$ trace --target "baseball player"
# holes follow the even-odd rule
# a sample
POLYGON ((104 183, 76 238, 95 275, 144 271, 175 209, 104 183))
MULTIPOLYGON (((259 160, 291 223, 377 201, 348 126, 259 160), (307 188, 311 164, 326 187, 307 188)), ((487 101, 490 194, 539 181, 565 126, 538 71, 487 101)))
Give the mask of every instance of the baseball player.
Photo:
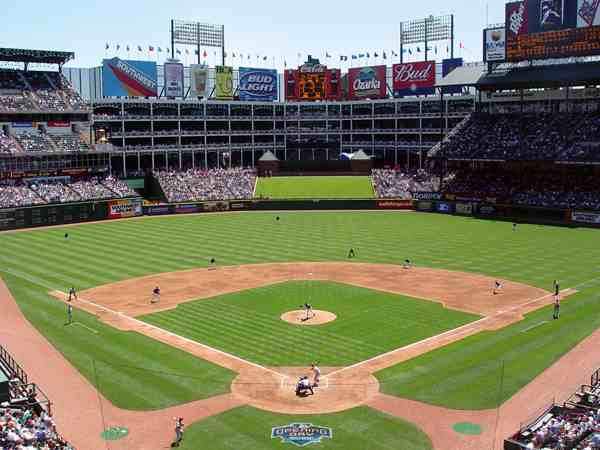
POLYGON ((159 286, 157 286, 153 289, 152 294, 151 303, 153 304, 159 302, 160 300, 160 294, 161 294, 159 286))
POLYGON ((171 445, 171 447, 179 447, 183 438, 184 428, 184 424, 182 416, 177 418, 175 418, 175 439, 171 445))
POLYGON ((69 304, 67 305, 67 309, 68 323, 69 325, 73 323, 73 308, 71 304, 69 304))
POLYGON ((560 286, 556 279, 554 282, 554 300, 553 319, 555 320, 559 319, 560 309, 560 286))
POLYGON ((307 376, 302 376, 297 383, 295 392, 297 396, 304 395, 308 392, 312 395, 314 395, 314 392, 313 387, 310 382, 307 376))
POLYGON ((69 294, 68 301, 70 302, 73 300, 77 300, 77 295, 76 291, 74 287, 71 287, 69 290, 69 294))
POLYGON ((307 302, 303 305, 303 307, 306 313, 305 319, 304 320, 306 321, 310 319, 315 317, 315 313, 313 312, 312 305, 307 302))
POLYGON ((403 268, 406 269, 410 269, 412 265, 411 260, 407 258, 404 262, 403 264, 403 268))
POLYGON ((350 248, 349 252, 348 253, 348 258, 350 259, 355 257, 356 256, 354 248, 350 248))
POLYGON ((493 295, 497 295, 500 294, 503 287, 502 283, 498 280, 496 280, 494 285, 493 294, 493 295))
POLYGON ((321 373, 320 369, 317 365, 313 363, 311 366, 311 370, 313 374, 313 387, 318 387, 320 382, 320 377, 321 373))
POLYGON ((512 225, 512 229, 514 233, 517 229, 517 223, 513 223, 512 225))

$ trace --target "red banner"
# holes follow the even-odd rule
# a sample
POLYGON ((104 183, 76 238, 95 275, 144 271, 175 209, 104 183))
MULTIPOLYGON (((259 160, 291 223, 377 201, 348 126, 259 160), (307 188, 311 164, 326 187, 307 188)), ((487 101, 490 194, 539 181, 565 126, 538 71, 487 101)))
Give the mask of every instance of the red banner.
POLYGON ((525 1, 516 1, 518 2, 506 3, 506 16, 505 20, 506 26, 506 41, 512 41, 516 40, 518 36, 528 33, 529 25, 527 5, 525 1))
POLYGON ((288 100, 297 100, 298 98, 297 90, 298 78, 298 71, 293 69, 288 69, 284 71, 284 77, 285 99, 288 100))
POLYGON ((341 77, 341 69, 328 69, 326 79, 326 93, 327 91, 326 100, 341 100, 343 96, 342 93, 343 93, 341 77))
POLYGON ((67 128, 71 126, 71 123, 67 121, 59 121, 56 120, 52 121, 48 121, 47 123, 48 127, 59 128, 67 128))
POLYGON ((435 62, 432 61, 397 64, 393 65, 393 87, 395 96, 414 95, 424 95, 433 94, 436 81, 435 62))
POLYGON ((368 99, 380 99, 386 97, 386 66, 371 66, 373 67, 353 68, 349 69, 348 74, 348 85, 349 99, 353 100, 368 99))

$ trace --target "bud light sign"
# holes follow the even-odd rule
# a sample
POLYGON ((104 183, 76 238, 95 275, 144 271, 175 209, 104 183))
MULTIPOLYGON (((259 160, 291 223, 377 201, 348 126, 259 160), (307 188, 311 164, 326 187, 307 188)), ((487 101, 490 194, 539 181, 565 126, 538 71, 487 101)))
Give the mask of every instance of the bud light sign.
POLYGON ((374 67, 352 68, 348 70, 348 86, 349 98, 354 100, 359 99, 380 99, 386 97, 386 66, 372 66, 374 67))
POLYGON ((278 79, 277 70, 244 68, 240 67, 239 72, 239 96, 241 101, 275 101, 278 97, 278 79))
POLYGON ((395 97, 399 97, 415 95, 430 95, 434 93, 434 87, 436 82, 435 61, 428 61, 426 62, 421 62, 398 64, 393 65, 393 87, 395 97))

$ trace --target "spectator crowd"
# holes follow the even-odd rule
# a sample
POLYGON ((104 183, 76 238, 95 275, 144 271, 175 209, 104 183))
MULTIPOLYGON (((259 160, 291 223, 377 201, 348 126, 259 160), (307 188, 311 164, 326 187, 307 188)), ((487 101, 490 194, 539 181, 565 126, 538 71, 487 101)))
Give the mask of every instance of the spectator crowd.
POLYGON ((93 177, 84 180, 70 181, 63 179, 43 179, 39 181, 22 182, 18 181, 6 181, 0 184, 0 208, 13 208, 55 203, 66 203, 79 201, 115 199, 119 198, 134 197, 138 195, 135 191, 129 188, 124 182, 110 176, 105 178, 93 177))
POLYGON ((191 169, 184 172, 162 171, 155 174, 166 197, 169 202, 228 200, 234 200, 249 199, 253 197, 256 178, 256 172, 252 169, 236 168, 232 169, 215 169, 209 170, 191 169))
POLYGON ((53 419, 45 410, 31 406, 25 406, 17 407, 6 402, 0 405, 0 448, 4 450, 70 450, 74 449, 58 433, 53 419))
POLYGON ((413 198, 412 194, 416 192, 437 192, 439 189, 439 177, 434 176, 424 170, 403 171, 398 169, 374 169, 372 172, 372 181, 376 194, 377 198, 396 198, 409 200, 413 198))

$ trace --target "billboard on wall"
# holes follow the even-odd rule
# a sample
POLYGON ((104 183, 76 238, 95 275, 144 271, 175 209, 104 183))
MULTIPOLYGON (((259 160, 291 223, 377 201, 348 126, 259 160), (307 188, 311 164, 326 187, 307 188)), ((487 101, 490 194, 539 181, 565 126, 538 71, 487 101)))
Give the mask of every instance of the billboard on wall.
POLYGON ((577 11, 577 27, 583 27, 600 26, 600 0, 578 0, 577 11))
POLYGON ((266 69, 258 69, 239 67, 239 96, 241 101, 274 101, 278 99, 278 76, 276 70, 266 69))
POLYGON ((183 64, 175 62, 165 62, 163 67, 164 69, 164 95, 167 97, 184 97, 184 68, 183 64))
MULTIPOLYGON (((454 70, 459 67, 463 66, 463 58, 450 58, 442 60, 442 77, 446 77, 454 70)), ((445 94, 461 94, 463 87, 462 85, 458 85, 454 86, 443 87, 442 89, 445 94)))
POLYGON ((343 100, 343 86, 341 70, 339 69, 328 69, 326 77, 326 100, 343 100))
POLYGON ((510 62, 556 58, 578 57, 600 55, 600 17, 599 12, 600 2, 596 0, 525 0, 506 4, 506 60, 510 62))
POLYGON ((142 199, 125 199, 123 200, 116 200, 108 202, 108 218, 121 218, 138 216, 142 215, 142 199))
POLYGON ((371 67, 353 68, 348 69, 348 87, 349 99, 355 100, 366 99, 378 99, 385 98, 387 89, 386 82, 386 66, 369 66, 371 67))
POLYGON ((157 67, 155 62, 147 61, 137 61, 123 60, 116 57, 111 59, 107 59, 103 61, 102 75, 103 95, 110 97, 153 97, 157 96, 157 67))
POLYGON ((493 28, 484 30, 484 53, 483 51, 484 62, 503 62, 506 58, 506 30, 503 26, 502 28, 493 28))
POLYGON ((208 96, 207 90, 208 82, 208 68, 203 65, 196 64, 190 66, 190 96, 204 98, 208 96))
POLYGON ((219 100, 229 100, 233 99, 233 95, 234 91, 233 86, 233 68, 229 66, 215 66, 215 98, 219 100))
POLYGON ((297 90, 296 92, 297 84, 297 77, 298 71, 293 69, 287 69, 284 73, 284 78, 285 100, 297 100, 297 90))
POLYGON ((399 97, 415 95, 430 95, 434 93, 434 88, 436 81, 435 61, 424 61, 411 63, 397 64, 393 64, 393 88, 395 97, 399 97))

